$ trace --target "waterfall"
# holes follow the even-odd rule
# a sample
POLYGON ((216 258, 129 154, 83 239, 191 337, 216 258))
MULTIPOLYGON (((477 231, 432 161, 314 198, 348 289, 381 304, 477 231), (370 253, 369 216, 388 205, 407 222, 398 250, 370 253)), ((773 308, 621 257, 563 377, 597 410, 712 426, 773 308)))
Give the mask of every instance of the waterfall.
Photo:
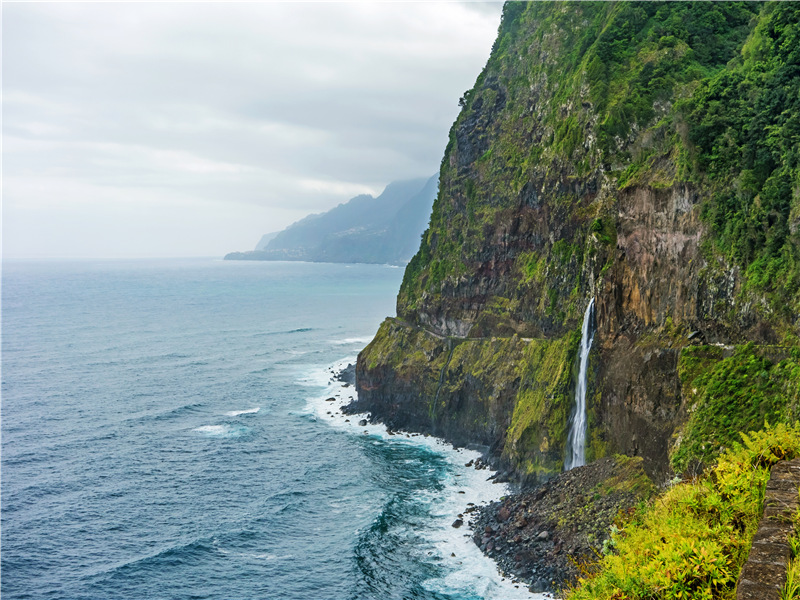
POLYGON ((586 408, 586 398, 588 359, 595 332, 594 320, 594 299, 591 299, 584 316, 582 330, 578 379, 575 392, 575 409, 568 437, 567 455, 565 461, 565 471, 576 467, 585 465, 585 450, 587 429, 586 408))

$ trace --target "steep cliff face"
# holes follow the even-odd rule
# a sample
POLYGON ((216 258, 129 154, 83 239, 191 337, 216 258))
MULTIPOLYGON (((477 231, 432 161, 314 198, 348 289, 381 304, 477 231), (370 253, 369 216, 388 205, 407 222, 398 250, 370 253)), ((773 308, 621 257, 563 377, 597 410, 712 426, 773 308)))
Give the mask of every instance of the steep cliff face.
MULTIPOLYGON (((679 372, 682 353, 689 344, 774 344, 796 347, 800 324, 800 64, 799 8, 789 3, 508 3, 492 54, 473 88, 460 100, 464 108, 453 127, 441 167, 439 193, 419 251, 408 265, 397 303, 398 318, 387 320, 357 361, 358 407, 396 426, 432 431, 458 443, 483 443, 523 478, 537 481, 561 470, 572 401, 575 362, 582 316, 590 298, 595 298, 597 334, 591 356, 589 416, 589 459, 616 452, 642 456, 649 471, 662 476, 669 468, 668 452, 697 403, 685 397, 679 372)), ((796 396, 783 404, 796 407, 796 396)))

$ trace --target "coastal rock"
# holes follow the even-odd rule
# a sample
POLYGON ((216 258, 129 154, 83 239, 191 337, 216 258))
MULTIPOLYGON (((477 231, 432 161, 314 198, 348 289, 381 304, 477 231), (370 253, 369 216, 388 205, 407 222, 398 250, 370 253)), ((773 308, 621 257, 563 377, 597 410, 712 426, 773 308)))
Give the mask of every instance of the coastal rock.
POLYGON ((488 552, 499 547, 514 547, 513 553, 493 555, 504 573, 519 579, 537 591, 557 591, 574 581, 578 574, 576 566, 596 557, 609 535, 615 520, 655 492, 655 488, 642 467, 642 459, 619 456, 600 459, 587 466, 565 472, 532 491, 510 497, 478 509, 471 522, 474 542, 488 552))
POLYGON ((349 363, 348 365, 339 371, 334 375, 334 380, 346 383, 351 385, 355 385, 356 374, 355 373, 355 364, 349 363))

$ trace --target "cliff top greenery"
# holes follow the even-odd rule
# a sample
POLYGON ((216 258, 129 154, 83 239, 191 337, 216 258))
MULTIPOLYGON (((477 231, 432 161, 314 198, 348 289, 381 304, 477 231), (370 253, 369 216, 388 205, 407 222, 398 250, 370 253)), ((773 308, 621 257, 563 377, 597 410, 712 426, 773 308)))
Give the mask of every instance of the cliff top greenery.
POLYGON ((461 99, 463 109, 452 129, 441 169, 439 194, 418 252, 407 269, 398 299, 398 314, 412 320, 415 311, 448 296, 485 261, 486 237, 510 229, 509 217, 525 208, 549 207, 547 229, 529 232, 530 251, 506 255, 518 284, 491 291, 510 300, 509 315, 518 310, 520 320, 527 309, 514 303, 517 298, 550 294, 538 308, 555 324, 576 325, 587 287, 581 276, 586 259, 609 260, 615 238, 615 214, 601 215, 583 200, 604 185, 620 191, 636 185, 656 189, 688 185, 699 191, 701 216, 705 226, 704 259, 743 270, 743 293, 766 298, 766 305, 755 304, 768 318, 797 326, 800 298, 800 4, 785 2, 508 2, 492 53, 474 88, 461 99), (607 250, 587 252, 587 240, 597 231, 607 250), (559 241, 570 251, 563 257, 551 256, 559 241))

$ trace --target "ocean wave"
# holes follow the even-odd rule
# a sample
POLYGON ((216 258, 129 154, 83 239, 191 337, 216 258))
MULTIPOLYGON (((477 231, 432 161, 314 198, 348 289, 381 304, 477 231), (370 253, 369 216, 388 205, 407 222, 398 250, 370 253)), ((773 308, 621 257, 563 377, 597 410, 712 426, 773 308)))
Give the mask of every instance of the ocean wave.
MULTIPOLYGON (((464 466, 481 456, 480 452, 455 447, 439 438, 406 432, 389 432, 382 423, 359 425, 367 415, 344 415, 340 409, 357 398, 353 386, 345 388, 343 383, 330 377, 331 369, 335 372, 345 367, 349 361, 344 360, 305 377, 308 381, 326 379, 324 394, 308 399, 307 407, 319 420, 362 437, 366 434, 376 442, 423 448, 444 458, 446 469, 423 468, 425 478, 435 476, 439 483, 433 488, 421 489, 404 500, 416 506, 410 531, 402 531, 389 526, 397 507, 391 500, 376 517, 372 524, 373 532, 393 537, 420 536, 419 550, 424 552, 419 561, 429 562, 432 558, 439 568, 420 583, 425 590, 438 594, 491 599, 544 599, 550 596, 529 593, 525 585, 503 577, 494 562, 483 554, 473 541, 466 518, 459 517, 469 505, 484 505, 511 492, 507 484, 496 484, 488 479, 494 472, 464 466), (463 518, 464 527, 454 528, 451 524, 458 518, 463 518)), ((363 566, 392 558, 374 555, 369 557, 362 554, 357 560, 363 566)), ((403 468, 425 457, 412 456, 401 460, 403 468)), ((368 540, 362 536, 359 553, 367 552, 368 540)), ((364 573, 368 581, 376 576, 372 569, 367 569, 373 574, 364 573)), ((383 585, 373 579, 370 585, 383 585)))
POLYGON ((331 391, 338 390, 342 387, 342 382, 334 380, 334 375, 336 375, 350 364, 355 363, 357 359, 357 355, 350 355, 333 364, 325 366, 317 365, 306 365, 307 369, 297 376, 296 383, 304 387, 309 387, 324 388, 331 391))
POLYGON ((251 337, 265 337, 279 335, 287 335, 297 333, 304 333, 313 331, 316 329, 309 327, 302 328, 297 328, 289 330, 274 331, 262 332, 258 332, 251 334, 251 337))
POLYGON ((105 577, 109 578, 126 575, 131 571, 156 572, 164 567, 175 568, 184 564, 197 561, 200 557, 217 551, 212 541, 206 538, 199 538, 189 542, 170 546, 144 556, 135 557, 93 574, 89 578, 105 577))
POLYGON ((235 426, 227 424, 222 424, 220 425, 206 425, 194 428, 192 431, 211 437, 219 437, 224 438, 237 437, 250 430, 249 428, 242 426, 235 426))
POLYGON ((353 337, 335 340, 330 340, 329 343, 333 345, 346 345, 361 344, 365 345, 369 343, 373 339, 372 335, 367 337, 353 337))
POLYGON ((253 414, 260 412, 260 407, 254 407, 254 408, 239 410, 229 411, 225 413, 226 416, 233 417, 244 415, 253 414))
MULTIPOLYGON (((184 416, 188 414, 196 414, 202 412, 204 405, 200 403, 189 403, 172 408, 153 412, 146 412, 142 414, 135 415, 122 419, 123 423, 146 421, 155 421, 166 420, 184 416)), ((151 395, 149 394, 143 394, 144 398, 151 395)))

